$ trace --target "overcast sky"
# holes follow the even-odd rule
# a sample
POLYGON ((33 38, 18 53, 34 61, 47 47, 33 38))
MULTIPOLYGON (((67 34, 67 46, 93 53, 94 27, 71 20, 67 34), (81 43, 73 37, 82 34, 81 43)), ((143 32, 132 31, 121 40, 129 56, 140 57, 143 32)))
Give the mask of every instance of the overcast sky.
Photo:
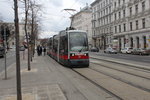
MULTIPOLYGON (((54 34, 55 34, 64 29, 70 25, 70 18, 69 18, 71 15, 63 9, 67 9, 67 8, 71 9, 75 9, 77 11, 75 12, 71 12, 69 13, 74 14, 79 11, 80 11, 80 8, 82 8, 86 6, 86 4, 87 2, 89 6, 94 0, 37 0, 35 1, 42 5, 43 14, 42 12, 40 27, 41 25, 41 33, 40 37, 44 38, 52 36, 54 34)), ((1 17, 3 21, 12 22, 14 21, 13 0, 0 0, 0 19, 1 17)), ((21 13, 22 15, 21 9, 19 9, 19 18, 21 21, 21 13)))

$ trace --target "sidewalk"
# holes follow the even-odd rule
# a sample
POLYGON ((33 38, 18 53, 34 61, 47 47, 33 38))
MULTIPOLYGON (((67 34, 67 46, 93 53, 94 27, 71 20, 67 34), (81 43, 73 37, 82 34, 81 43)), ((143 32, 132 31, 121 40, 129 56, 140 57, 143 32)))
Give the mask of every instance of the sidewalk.
MULTIPOLYGON (((22 54, 20 58, 21 62, 21 73, 22 91, 22 100, 66 100, 66 98, 63 93, 59 85, 55 82, 53 82, 54 78, 53 76, 54 72, 52 67, 55 67, 55 65, 49 61, 47 60, 51 59, 47 56, 37 56, 35 53, 35 57, 34 57, 32 62, 31 63, 31 71, 28 71, 27 68, 27 57, 23 60, 22 54)), ((4 78, 4 73, 0 73, 0 100, 17 100, 16 97, 16 65, 14 62, 9 68, 7 72, 8 79, 6 80, 2 79, 4 78)))

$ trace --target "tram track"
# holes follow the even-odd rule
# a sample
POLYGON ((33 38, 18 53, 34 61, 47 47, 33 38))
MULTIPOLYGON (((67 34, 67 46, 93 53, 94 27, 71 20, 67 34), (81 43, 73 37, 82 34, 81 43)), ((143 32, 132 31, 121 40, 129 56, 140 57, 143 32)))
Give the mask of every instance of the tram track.
MULTIPOLYGON (((105 75, 113 78, 117 80, 128 84, 132 86, 140 89, 147 92, 150 92, 150 89, 142 86, 138 84, 136 84, 127 80, 126 80, 122 78, 117 77, 114 75, 112 75, 108 73, 98 70, 94 68, 89 68, 95 71, 99 72, 105 75)), ((138 77, 138 76, 133 74, 133 75, 138 77)), ((122 71, 121 70, 121 72, 122 72, 122 71)), ((127 74, 128 74, 128 73, 127 72, 127 74)), ((132 74, 131 73, 131 75, 132 75, 132 74)), ((142 76, 142 78, 143 78, 143 77, 142 76)))
POLYGON ((113 78, 109 75, 107 75, 104 73, 102 73, 98 71, 94 70, 90 68, 73 68, 75 69, 71 69, 82 76, 94 84, 108 93, 114 96, 120 100, 147 100, 150 96, 149 90, 148 90, 141 88, 138 87, 130 84, 127 82, 121 81, 117 79, 113 78))
POLYGON ((146 100, 150 98, 150 89, 149 85, 150 81, 150 73, 149 69, 137 66, 135 67, 131 64, 124 64, 117 62, 117 63, 112 61, 106 60, 96 59, 94 57, 95 62, 90 61, 90 63, 91 63, 89 68, 77 68, 71 69, 82 76, 98 87, 102 89, 112 95, 121 100, 146 100), (106 63, 108 62, 109 64, 106 63), (112 65, 115 64, 114 66, 112 65), (118 77, 117 75, 118 73, 118 77), (102 62, 104 63, 101 63, 102 62))
POLYGON ((144 67, 144 69, 140 67, 137 68, 136 66, 135 68, 129 64, 128 66, 128 64, 124 65, 125 64, 113 62, 109 60, 104 60, 92 58, 91 60, 94 59, 94 61, 89 62, 95 64, 99 65, 112 69, 117 70, 122 72, 127 73, 131 75, 132 75, 143 78, 149 80, 150 80, 150 71, 145 69, 144 67))
POLYGON ((134 73, 129 72, 122 70, 110 67, 102 64, 91 62, 93 64, 99 65, 104 67, 107 68, 115 70, 128 74, 142 78, 149 80, 150 80, 150 77, 145 77, 143 74, 142 76, 134 73))
POLYGON ((113 63, 118 64, 125 65, 126 66, 127 64, 127 67, 132 69, 146 71, 144 72, 150 73, 150 67, 144 66, 143 66, 136 64, 127 63, 120 61, 119 62, 117 61, 105 59, 95 57, 91 56, 93 57, 89 57, 92 59, 104 61, 113 63))
POLYGON ((83 75, 79 72, 74 69, 72 69, 73 71, 77 73, 83 77, 96 86, 103 90, 107 93, 110 94, 110 95, 115 97, 119 100, 123 100, 124 99, 120 97, 107 89, 100 85, 94 81, 88 78, 84 75, 83 75))
MULTIPOLYGON (((110 95, 111 95, 109 99, 114 97, 119 100, 149 100, 150 96, 150 89, 149 85, 150 79, 150 71, 144 68, 140 67, 135 67, 131 65, 131 66, 126 64, 114 63, 111 60, 108 65, 106 60, 100 61, 100 59, 95 59, 94 58, 95 62, 92 62, 91 60, 89 68, 72 68, 72 72, 73 71, 83 77, 88 81, 94 85, 98 88, 104 91, 110 95), (117 73, 121 77, 116 76, 117 73), (102 63, 96 63, 98 62, 104 62, 102 63), (107 72, 111 72, 112 70, 112 74, 107 72), (128 79, 127 77, 129 77, 129 81, 128 79), (130 80, 133 79, 133 81, 130 80), (142 83, 141 85, 139 84, 142 83), (125 75, 125 79, 124 77, 125 75), (114 64, 116 65, 113 65, 114 64), (117 66, 118 65, 120 66, 117 66)), ((83 94, 81 93, 83 96, 84 94, 83 92, 83 94)))

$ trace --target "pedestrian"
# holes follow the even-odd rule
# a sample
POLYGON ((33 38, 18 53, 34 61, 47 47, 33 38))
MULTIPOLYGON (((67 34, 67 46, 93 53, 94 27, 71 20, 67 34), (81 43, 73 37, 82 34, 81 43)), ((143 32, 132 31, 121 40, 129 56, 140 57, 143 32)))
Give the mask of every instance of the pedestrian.
POLYGON ((39 57, 40 55, 40 45, 38 45, 37 48, 37 53, 39 57))
POLYGON ((43 48, 44 56, 46 55, 46 47, 43 48))
POLYGON ((42 46, 39 46, 39 55, 42 55, 42 46))

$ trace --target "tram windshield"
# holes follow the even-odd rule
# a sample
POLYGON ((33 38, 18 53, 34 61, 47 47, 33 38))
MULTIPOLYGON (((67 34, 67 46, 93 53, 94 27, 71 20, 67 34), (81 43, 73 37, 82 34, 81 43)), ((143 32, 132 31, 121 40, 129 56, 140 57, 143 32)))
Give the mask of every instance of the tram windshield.
POLYGON ((80 52, 84 51, 88 51, 88 45, 87 34, 83 32, 71 32, 70 35, 70 51, 80 52))

